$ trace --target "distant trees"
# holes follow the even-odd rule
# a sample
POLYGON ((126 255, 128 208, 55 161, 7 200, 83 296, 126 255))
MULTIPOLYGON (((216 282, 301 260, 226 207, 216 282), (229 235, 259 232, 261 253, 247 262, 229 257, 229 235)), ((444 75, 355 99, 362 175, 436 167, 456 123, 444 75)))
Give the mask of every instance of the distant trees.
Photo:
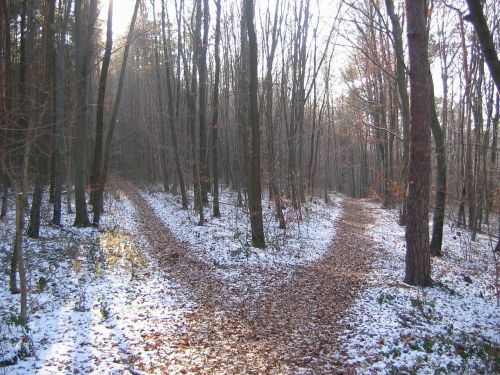
POLYGON ((225 214, 226 203, 247 206, 250 220, 249 240, 254 246, 265 247, 265 225, 286 229, 288 219, 300 220, 305 200, 321 194, 327 202, 332 189, 356 198, 377 196, 386 208, 401 206, 401 224, 409 220, 408 232, 408 283, 429 284, 426 254, 440 255, 445 220, 455 220, 475 233, 489 228, 498 214, 500 169, 498 159, 499 98, 496 77, 499 7, 495 1, 435 2, 427 20, 421 21, 423 5, 408 1, 412 8, 419 6, 416 19, 403 11, 402 0, 366 0, 342 3, 334 14, 322 11, 313 0, 276 1, 269 7, 257 8, 253 1, 185 0, 147 4, 136 0, 129 34, 121 38, 113 32, 112 13, 119 3, 91 0, 0 1, 0 151, 2 194, 0 218, 8 218, 9 197, 16 197, 18 236, 12 254, 12 291, 19 290, 17 275, 24 231, 37 238, 47 219, 41 209, 45 190, 53 206, 51 222, 64 226, 64 206, 76 226, 89 226, 89 208, 93 209, 93 224, 98 225, 104 209, 105 185, 112 172, 140 183, 158 184, 178 198, 181 209, 195 208, 198 225, 225 214), (407 66, 407 58, 425 60, 424 51, 440 70, 440 81, 430 81, 431 71, 407 66), (411 31, 408 49, 404 41, 405 27, 412 30, 415 22, 429 35, 429 45, 411 31), (220 191, 227 187, 238 192, 235 202, 221 202, 220 191), (428 201, 433 211, 432 237, 425 238, 428 201), (262 209, 267 205, 275 211, 275 222, 263 223, 262 209), (410 142, 410 99, 408 95, 408 74, 412 80, 412 137, 410 142), (429 152, 428 129, 432 129, 434 143, 429 152), (413 170, 409 172, 410 144, 413 148, 413 170), (426 98, 415 81, 427 85, 426 98), (430 174, 424 173, 431 157, 430 174))

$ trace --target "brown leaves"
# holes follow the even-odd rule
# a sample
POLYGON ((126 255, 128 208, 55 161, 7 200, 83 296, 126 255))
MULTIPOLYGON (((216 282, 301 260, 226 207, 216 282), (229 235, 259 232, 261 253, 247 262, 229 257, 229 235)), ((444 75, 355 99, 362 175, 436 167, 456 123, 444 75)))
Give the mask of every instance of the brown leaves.
POLYGON ((228 281, 218 276, 216 266, 204 263, 192 255, 186 244, 179 242, 161 222, 136 189, 130 184, 124 188, 140 214, 141 226, 152 247, 151 252, 171 280, 179 284, 192 295, 199 307, 195 312, 184 315, 188 330, 172 337, 163 337, 158 331, 143 335, 145 351, 156 351, 167 367, 177 373, 224 374, 242 373, 257 374, 281 374, 302 371, 323 373, 326 368, 335 368, 335 373, 349 373, 353 371, 337 360, 342 344, 337 341, 338 322, 353 301, 369 268, 373 254, 370 243, 363 234, 363 230, 370 221, 369 216, 355 200, 345 199, 343 216, 338 225, 337 235, 325 258, 308 266, 292 267, 286 270, 260 267, 240 266, 235 271, 235 277, 228 281))

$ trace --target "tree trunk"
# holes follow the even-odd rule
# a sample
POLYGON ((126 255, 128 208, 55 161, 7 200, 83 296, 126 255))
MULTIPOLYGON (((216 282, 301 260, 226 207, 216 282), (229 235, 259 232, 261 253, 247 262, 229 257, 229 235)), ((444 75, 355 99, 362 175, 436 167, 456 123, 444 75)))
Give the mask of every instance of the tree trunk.
POLYGON ((278 19, 281 24, 281 18, 278 18, 280 0, 276 1, 276 3, 273 27, 271 37, 271 47, 268 52, 267 61, 267 68, 265 85, 266 91, 266 111, 265 115, 267 134, 268 167, 270 176, 270 198, 275 202, 275 216, 279 223, 279 229, 286 229, 286 222, 283 213, 281 192, 278 188, 278 184, 276 172, 275 148, 274 144, 275 138, 273 119, 273 84, 272 69, 278 40, 277 36, 278 30, 278 19))
MULTIPOLYGON (((396 57, 397 83, 400 100, 403 134, 403 155, 402 164, 403 162, 402 176, 401 176, 403 183, 407 184, 409 152, 409 129, 410 125, 409 106, 409 101, 407 87, 407 82, 405 69, 403 41, 403 33, 401 25, 397 16, 395 13, 393 0, 386 0, 385 2, 387 11, 392 25, 392 32, 396 57)), ((406 216, 407 212, 406 207, 406 197, 403 197, 399 220, 399 225, 406 225, 406 216)))
MULTIPOLYGON (((188 202, 184 179, 183 173, 181 165, 177 140, 177 135, 175 127, 175 121, 177 117, 174 110, 174 97, 173 90, 171 86, 171 77, 173 80, 173 75, 171 72, 170 58, 168 54, 166 33, 165 10, 165 0, 162 0, 162 35, 166 74, 166 81, 168 101, 168 111, 169 117, 168 121, 169 125, 171 141, 174 153, 177 175, 181 192, 182 209, 188 209, 188 202)), ((179 33, 178 46, 180 56, 181 46, 181 33, 179 33)), ((178 91, 178 100, 180 100, 180 94, 178 91)), ((177 71, 180 72, 180 63, 177 71)), ((178 24, 180 29, 180 19, 178 24)))
POLYGON ((199 48, 201 41, 201 0, 197 0, 195 12, 196 12, 196 26, 194 32, 194 39, 193 62, 191 74, 191 87, 189 87, 189 74, 187 58, 184 52, 183 58, 184 60, 184 69, 186 88, 186 94, 188 109, 188 118, 191 140, 191 152, 193 176, 194 207, 197 211, 198 209, 199 217, 198 225, 204 225, 204 212, 201 193, 199 165, 196 153, 196 92, 198 84, 197 81, 197 67, 196 62, 198 59, 199 48))
POLYGON ((484 57, 496 86, 498 92, 500 93, 500 62, 498 58, 493 37, 488 27, 487 21, 483 12, 480 0, 467 0, 468 7, 470 12, 464 19, 471 21, 477 34, 484 57))
POLYGON ((425 2, 417 0, 406 0, 406 5, 408 28, 408 45, 409 49, 411 104, 410 111, 410 157, 409 161, 408 204, 406 235, 406 259, 405 282, 412 285, 427 286, 431 285, 431 271, 429 247, 429 235, 428 220, 430 185, 429 177, 430 167, 430 155, 429 96, 429 85, 428 74, 430 67, 428 57, 428 44, 426 28, 426 20, 427 8, 425 2))
POLYGON ((429 86, 429 99, 430 103, 429 114, 430 118, 429 121, 436 148, 436 159, 437 163, 436 176, 436 192, 434 208, 432 234, 430 245, 430 253, 434 256, 442 256, 442 243, 444 220, 446 202, 447 174, 446 155, 445 136, 444 129, 440 126, 435 104, 434 95, 434 90, 431 72, 428 72, 429 86))
POLYGON ((218 133, 219 100, 220 65, 220 37, 221 29, 220 25, 221 19, 221 7, 220 0, 215 0, 216 8, 216 18, 215 41, 215 73, 213 90, 212 115, 211 130, 212 152, 212 163, 213 185, 213 217, 221 217, 219 203, 219 172, 218 133))
POLYGON ((66 75, 65 62, 66 36, 70 10, 72 5, 72 0, 68 0, 65 11, 62 6, 64 14, 61 25, 59 46, 56 57, 56 78, 55 107, 55 121, 54 136, 53 159, 53 189, 54 193, 53 202, 53 214, 52 223, 56 225, 61 225, 62 193, 62 161, 63 137, 62 133, 65 121, 64 117, 64 103, 66 99, 65 80, 66 75))
MULTIPOLYGON (((107 79, 110 63, 113 41, 112 25, 113 11, 113 0, 109 0, 107 18, 107 29, 105 50, 103 58, 99 83, 98 92, 96 122, 96 130, 94 152, 92 173, 91 174, 91 198, 90 200, 95 212, 97 200, 96 197, 99 187, 100 178, 102 171, 103 150, 104 130, 104 104, 106 93, 106 89, 107 79)), ((102 210, 101 206, 98 210, 102 210)))
MULTIPOLYGON (((167 151, 168 143, 166 131, 167 124, 165 118, 163 95, 161 84, 161 78, 159 58, 159 53, 158 40, 155 33, 154 42, 155 64, 157 87, 159 107, 160 126, 159 124, 161 138, 160 145, 161 164, 162 174, 162 179, 163 183, 164 191, 170 191, 169 184, 168 161, 168 153, 167 151)), ((154 8, 154 0, 153 1, 153 20, 156 28, 156 14, 154 8)), ((164 60, 168 59, 168 56, 164 56, 164 60)), ((169 78, 167 75, 167 81, 169 78)))
POLYGON ((112 115, 109 128, 105 142, 103 165, 100 178, 99 179, 99 187, 97 192, 96 201, 94 212, 93 224, 98 226, 103 206, 103 198, 110 160, 113 136, 115 127, 117 122, 124 82, 127 65, 128 57, 138 11, 140 0, 136 0, 134 11, 128 33, 122 62, 116 96, 112 115))
MULTIPOLYGON (((3 16, 0 19, 0 27, 3 18, 3 24, 4 30, 0 34, 3 40, 0 39, 0 46, 3 45, 4 53, 4 61, 0 62, 0 72, 2 76, 0 83, 2 83, 2 112, 2 121, 0 122, 2 139, 0 145, 0 156, 3 166, 1 170, 2 181, 3 187, 2 204, 0 215, 0 220, 6 217, 8 209, 8 186, 7 155, 7 150, 9 135, 9 127, 11 126, 12 96, 12 77, 11 44, 10 19, 10 4, 7 0, 3 0, 1 6, 3 16)), ((24 27, 26 15, 26 2, 23 2, 23 12, 21 20, 21 45, 24 46, 24 27)), ((24 59, 22 58, 20 63, 24 65, 24 59)), ((23 58, 24 50, 21 55, 23 58)))
POLYGON ((36 174, 35 186, 32 201, 29 226, 27 232, 28 236, 32 238, 39 238, 41 208, 43 193, 46 176, 50 173, 48 156, 50 140, 48 129, 50 124, 52 124, 54 119, 53 105, 54 83, 54 63, 55 49, 54 38, 55 32, 54 28, 55 20, 55 0, 49 0, 45 2, 43 33, 43 49, 44 53, 43 76, 43 89, 41 97, 43 117, 41 117, 42 123, 38 125, 38 132, 37 137, 39 141, 36 154, 37 158, 38 166, 36 174))
MULTIPOLYGON (((199 166, 200 176, 200 185, 202 201, 203 205, 208 204, 208 192, 210 188, 210 183, 208 161, 207 130, 206 120, 207 114, 207 55, 208 43, 209 21, 209 9, 208 0, 203 0, 203 38, 199 46, 198 55, 199 87, 198 93, 199 107, 199 137, 200 141, 199 154, 200 168, 199 166)), ((198 5, 201 7, 201 3, 198 5)))
POLYGON ((249 205, 252 235, 252 246, 260 248, 265 248, 265 243, 263 226, 261 193, 260 166, 260 131, 257 94, 258 86, 258 72, 257 74, 258 64, 257 57, 258 53, 257 46, 257 40, 254 23, 254 9, 253 0, 244 0, 245 13, 247 24, 247 28, 249 48, 249 116, 251 135, 251 148, 250 173, 251 179, 249 182, 249 205))
POLYGON ((82 28, 84 23, 83 20, 83 7, 82 0, 76 0, 75 5, 75 36, 76 58, 77 90, 77 119, 76 134, 74 148, 74 158, 75 200, 76 213, 75 217, 74 226, 81 227, 85 227, 89 225, 86 197, 85 193, 86 183, 87 137, 88 129, 89 107, 87 101, 87 88, 89 84, 90 70, 90 65, 92 57, 94 28, 97 16, 97 0, 90 0, 90 9, 88 14, 86 43, 84 45, 82 28))

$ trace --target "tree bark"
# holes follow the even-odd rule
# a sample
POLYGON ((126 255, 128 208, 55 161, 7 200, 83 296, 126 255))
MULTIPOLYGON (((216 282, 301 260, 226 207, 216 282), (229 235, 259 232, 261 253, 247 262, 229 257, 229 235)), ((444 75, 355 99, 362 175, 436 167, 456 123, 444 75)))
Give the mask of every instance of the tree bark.
MULTIPOLYGON (((209 9, 208 0, 203 0, 203 38, 199 46, 198 55, 199 88, 198 92, 199 108, 199 133, 200 145, 199 150, 200 170, 200 185, 202 201, 203 205, 208 204, 208 192, 210 188, 210 183, 208 161, 207 130, 206 120, 207 114, 207 56, 208 44, 209 22, 209 9)), ((201 8, 201 3, 199 5, 201 8)))
MULTIPOLYGON (((109 0, 107 18, 107 27, 105 51, 104 54, 102 64, 98 89, 97 109, 96 120, 96 130, 94 151, 93 166, 91 176, 91 202, 94 207, 94 211, 95 213, 97 200, 96 195, 99 188, 100 177, 102 172, 103 149, 104 131, 104 104, 106 93, 107 78, 110 64, 113 41, 113 31, 112 27, 113 15, 113 0, 109 0)), ((102 210, 101 206, 98 210, 102 210)))
POLYGON ((216 8, 215 48, 215 73, 213 91, 212 114, 211 131, 212 153, 212 163, 213 185, 213 217, 221 217, 219 198, 219 173, 218 128, 219 106, 219 93, 220 71, 220 37, 221 29, 220 25, 221 19, 221 7, 220 0, 215 0, 216 8))
POLYGON ((41 96, 43 116, 42 123, 38 124, 38 132, 37 137, 39 141, 36 154, 38 166, 36 173, 35 187, 32 200, 29 226, 27 232, 28 236, 32 238, 39 238, 41 208, 43 193, 43 188, 46 181, 46 176, 50 173, 49 166, 49 154, 50 138, 48 130, 54 119, 53 105, 54 101, 54 71, 55 49, 54 39, 55 31, 54 27, 55 23, 55 0, 49 0, 45 2, 43 33, 43 49, 44 53, 43 74, 43 90, 41 96))
POLYGON ((257 44, 257 40, 254 23, 254 7, 253 0, 244 0, 245 12, 247 27, 249 50, 249 118, 251 134, 251 149, 250 172, 251 179, 249 182, 249 205, 252 235, 252 246, 260 248, 265 248, 265 243, 263 226, 261 193, 260 166, 260 131, 257 94, 258 86, 258 75, 257 71, 258 67, 257 54, 258 56, 257 44))
POLYGON ((87 24, 87 34, 86 43, 83 42, 83 7, 82 0, 76 0, 75 5, 75 36, 76 58, 77 90, 77 119, 76 134, 74 148, 74 166, 75 170, 74 174, 75 184, 75 202, 76 212, 74 226, 81 227, 85 227, 90 224, 88 216, 86 197, 85 193, 86 183, 87 138, 88 128, 89 107, 87 100, 87 88, 89 83, 90 65, 92 55, 94 28, 97 16, 97 0, 90 0, 90 5, 87 24))
POLYGON ((103 163, 96 200, 96 204, 94 208, 94 213, 93 224, 98 226, 103 206, 103 199, 110 159, 112 144, 112 140, 118 117, 126 71, 130 47, 137 17, 140 0, 136 0, 133 14, 127 37, 120 73, 116 96, 109 128, 106 138, 105 143, 103 163))
POLYGON ((274 147, 275 137, 273 119, 273 83, 272 70, 278 39, 277 35, 278 31, 278 22, 282 23, 278 15, 280 1, 277 0, 276 3, 274 19, 271 37, 271 46, 267 58, 267 68, 265 85, 266 91, 266 111, 265 116, 267 133, 268 159, 268 164, 270 179, 270 198, 275 202, 275 216, 279 223, 279 229, 286 229, 286 222, 283 213, 281 192, 278 187, 278 181, 276 173, 275 146, 274 147))
POLYGON ((485 15, 484 15, 480 0, 467 0, 468 7, 470 12, 464 19, 471 21, 477 34, 484 57, 496 86, 498 94, 500 92, 500 62, 498 58, 493 37, 489 29, 485 15))
POLYGON ((430 254, 434 256, 442 256, 442 244, 444 220, 446 201, 447 179, 447 166, 446 157, 445 134, 444 130, 440 125, 436 109, 434 97, 434 90, 431 72, 428 72, 429 84, 429 99, 430 103, 429 114, 430 118, 429 121, 436 148, 436 159, 437 163, 436 176, 436 193, 434 207, 432 234, 430 245, 430 254))
POLYGON ((70 10, 72 5, 72 0, 68 0, 65 11, 63 5, 61 8, 65 15, 61 15, 62 23, 59 40, 59 46, 56 57, 56 72, 55 111, 54 144, 52 156, 53 156, 53 182, 54 186, 53 207, 53 214, 52 223, 56 225, 61 225, 62 195, 62 160, 63 138, 62 133, 65 121, 64 116, 65 111, 64 104, 66 99, 65 80, 66 75, 65 62, 66 36, 70 10))
MULTIPOLYGON (((404 60, 403 35, 402 27, 394 10, 394 4, 393 0, 385 0, 386 7, 392 26, 392 32, 396 57, 397 84, 400 101, 403 133, 403 160, 402 158, 403 167, 401 179, 406 185, 408 173, 409 147, 409 131, 410 125, 409 104, 409 100, 407 88, 406 69, 404 60)), ((399 225, 406 225, 406 216, 407 212, 406 207, 406 197, 403 197, 399 220, 399 225)))
MULTIPOLYGON (((181 192, 182 209, 188 209, 188 202, 183 173, 181 164, 177 139, 177 135, 175 127, 175 121, 177 117, 174 110, 174 96, 171 81, 173 78, 172 70, 170 62, 170 58, 168 54, 166 33, 165 10, 165 0, 162 0, 162 36, 164 53, 166 76, 166 80, 168 103, 168 119, 171 141, 174 153, 177 175, 181 192)), ((181 34, 180 32, 178 42, 179 46, 179 56, 181 49, 181 34)), ((180 72, 180 64, 179 62, 178 72, 180 72)), ((180 95, 178 92, 178 101, 180 95)), ((180 22, 178 24, 180 28, 180 22)))
POLYGON ((408 204, 406 235, 406 259, 405 282, 412 285, 427 286, 431 285, 431 271, 429 247, 429 232, 428 223, 430 183, 429 179, 430 165, 430 154, 429 97, 429 86, 428 73, 430 69, 428 57, 428 44, 426 28, 426 16, 427 10, 426 3, 419 0, 406 0, 406 7, 408 27, 407 33, 409 50, 411 102, 410 111, 410 157, 409 161, 408 204))

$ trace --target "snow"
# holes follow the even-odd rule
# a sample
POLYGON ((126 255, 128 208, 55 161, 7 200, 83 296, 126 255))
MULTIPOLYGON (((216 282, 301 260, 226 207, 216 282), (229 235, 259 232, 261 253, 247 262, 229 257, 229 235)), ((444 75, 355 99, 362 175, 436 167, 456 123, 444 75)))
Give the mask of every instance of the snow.
MULTIPOLYGON (((25 239, 25 245, 29 284, 32 290, 29 297, 29 321, 28 330, 7 323, 11 315, 16 316, 19 296, 8 293, 8 276, 5 271, 0 274, 1 321, 0 326, 0 360, 13 358, 20 347, 21 337, 29 337, 34 355, 18 361, 15 365, 0 369, 0 373, 19 374, 33 373, 42 374, 67 373, 121 373, 139 364, 146 367, 159 361, 152 356, 151 339, 158 336, 169 338, 185 330, 184 314, 197 306, 189 301, 189 296, 163 274, 141 249, 141 240, 134 221, 137 214, 129 200, 118 195, 107 199, 106 208, 101 230, 89 228, 75 229, 71 227, 72 215, 64 215, 64 230, 44 225, 41 229, 41 238, 37 240, 25 239), (45 288, 36 290, 36 283, 43 276, 47 282, 45 288)), ((2 239, 11 239, 12 216, 6 224, 2 225, 2 239)), ((2 251, 2 264, 7 264, 7 252, 2 251)), ((43 217, 51 217, 48 211, 43 213, 43 217)), ((176 371, 175 363, 170 369, 176 371)))
POLYGON ((443 257, 432 259, 432 276, 436 286, 429 288, 414 287, 403 283, 405 254, 404 227, 397 226, 397 213, 393 210, 384 210, 371 203, 366 203, 367 208, 376 218, 376 223, 367 231, 373 240, 377 259, 367 279, 367 285, 352 306, 348 317, 342 322, 345 328, 339 337, 345 346, 344 359, 357 366, 359 373, 394 373, 398 371, 416 371, 427 374, 437 371, 474 373, 480 371, 494 371, 494 359, 488 357, 488 350, 491 345, 498 347, 500 343, 500 315, 495 292, 495 265, 492 239, 485 235, 479 235, 476 242, 470 241, 470 232, 455 227, 452 222, 445 222, 443 257))
MULTIPOLYGON (((63 229, 45 224, 51 216, 50 205, 43 204, 41 239, 24 239, 30 291, 29 301, 29 323, 26 329, 13 323, 18 313, 19 295, 11 295, 8 290, 8 270, 14 224, 12 211, 0 229, 0 361, 14 357, 23 347, 28 356, 7 367, 0 368, 0 374, 107 373, 114 374, 132 372, 179 373, 187 369, 174 359, 179 355, 188 361, 198 354, 185 348, 190 316, 202 313, 190 292, 171 280, 148 253, 149 245, 136 224, 139 213, 129 199, 118 189, 107 195, 101 228, 72 228, 73 215, 63 214, 63 229)), ((471 242, 469 232, 446 222, 442 258, 433 259, 433 288, 419 288, 403 284, 405 251, 404 228, 396 224, 396 212, 365 201, 365 210, 375 220, 365 233, 372 242, 375 262, 365 284, 343 320, 339 338, 344 347, 332 363, 346 362, 356 367, 359 373, 439 372, 458 373, 495 372, 488 346, 500 346, 500 316, 496 298, 495 263, 492 252, 493 240, 480 233, 476 242, 471 242)), ((237 205, 237 194, 227 189, 221 189, 221 219, 214 218, 206 207, 204 226, 197 226, 198 217, 193 210, 181 210, 178 196, 152 191, 143 191, 142 195, 160 219, 179 240, 187 243, 197 258, 212 266, 212 274, 239 293, 230 293, 236 304, 258 296, 259 291, 289 282, 296 269, 321 260, 335 236, 338 221, 342 214, 342 197, 332 194, 328 205, 318 198, 304 204, 300 213, 286 206, 287 230, 279 229, 274 217, 274 205, 263 197, 263 214, 267 248, 261 250, 250 247, 250 227, 247 209, 237 205), (261 269, 276 270, 280 280, 270 280, 261 269)))
POLYGON ((157 215, 168 227, 177 238, 189 244, 201 260, 218 266, 231 265, 251 265, 267 267, 287 267, 305 264, 320 259, 325 253, 335 235, 337 219, 341 216, 341 197, 333 194, 328 205, 322 200, 315 198, 303 206, 300 212, 288 206, 283 209, 288 228, 280 229, 274 217, 274 204, 264 195, 263 200, 263 210, 264 232, 267 244, 266 249, 258 249, 251 246, 249 214, 247 208, 238 206, 236 192, 223 188, 220 193, 220 202, 221 218, 213 217, 209 208, 205 208, 204 216, 207 222, 202 226, 198 226, 198 217, 193 210, 181 210, 178 197, 160 192, 143 192, 143 196, 157 215))

